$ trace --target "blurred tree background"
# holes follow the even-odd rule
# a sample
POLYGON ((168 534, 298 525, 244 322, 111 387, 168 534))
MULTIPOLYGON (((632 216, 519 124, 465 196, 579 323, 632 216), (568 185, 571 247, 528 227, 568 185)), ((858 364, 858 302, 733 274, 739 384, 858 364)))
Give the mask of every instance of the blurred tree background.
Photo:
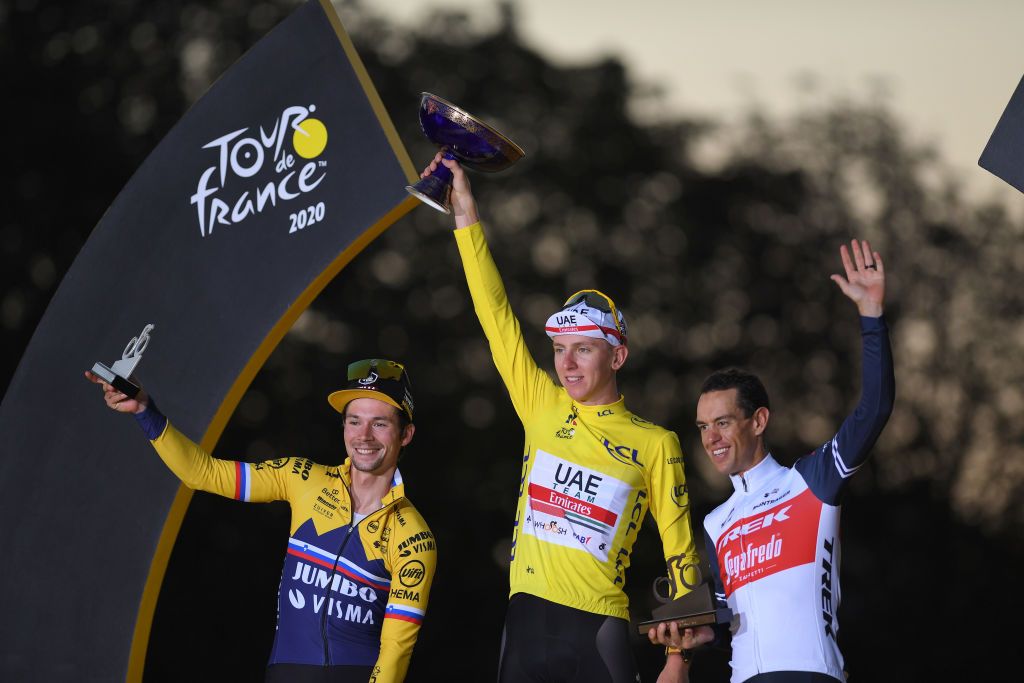
MULTIPOLYGON (((527 150, 527 158, 499 176, 473 175, 493 250, 537 360, 550 367, 548 341, 539 328, 565 295, 590 285, 611 293, 626 312, 631 329, 631 356, 620 385, 633 411, 680 433, 686 455, 695 526, 730 490, 707 462, 693 427, 696 391, 709 370, 740 363, 763 375, 775 405, 770 438, 773 451, 786 464, 828 438, 856 400, 860 379, 856 312, 827 277, 839 270, 838 245, 854 236, 867 238, 885 257, 898 384, 896 411, 844 508, 842 642, 854 680, 939 680, 1001 673, 1021 599, 1014 573, 1024 555, 1024 387, 1022 293, 1017 281, 1024 264, 1023 225, 1002 206, 966 199, 937 150, 919 146, 882 97, 853 100, 825 96, 809 83, 802 113, 780 120, 752 110, 741 126, 664 113, 656 84, 638 83, 617 58, 574 66, 556 65, 522 42, 511 3, 499 29, 482 31, 464 15, 441 11, 416 29, 398 28, 374 14, 370 2, 335 3, 415 164, 424 165, 434 152, 417 127, 419 92, 435 92, 491 122, 527 150)), ((377 355, 401 359, 411 370, 417 402, 417 436, 402 466, 409 494, 437 534, 440 569, 408 680, 494 680, 508 584, 506 564, 520 467, 521 430, 474 317, 447 218, 422 206, 388 230, 335 279, 296 324, 254 381, 218 445, 217 455, 257 461, 283 453, 336 463, 343 455, 340 422, 325 401, 351 359, 377 355)), ((0 4, 0 41, 7 106, 0 241, 0 326, 4 388, 63 273, 134 169, 210 83, 297 5, 293 1, 180 3, 167 0, 67 3, 9 0, 0 4)), ((288 523, 284 505, 247 506, 198 493, 186 518, 157 609, 147 662, 146 681, 260 680, 274 630, 276 592, 288 523)), ((663 569, 656 529, 649 523, 634 552, 628 587, 636 619, 650 613, 650 581, 663 569)), ((695 660, 694 682, 727 680, 726 655, 710 651, 695 660)), ((635 647, 646 681, 657 675, 661 652, 638 639, 635 647)))

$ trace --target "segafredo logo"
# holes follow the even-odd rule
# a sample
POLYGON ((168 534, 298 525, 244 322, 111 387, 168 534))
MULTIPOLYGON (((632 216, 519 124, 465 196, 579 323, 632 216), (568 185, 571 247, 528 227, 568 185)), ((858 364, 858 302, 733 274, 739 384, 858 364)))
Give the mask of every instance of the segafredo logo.
POLYGON ((250 125, 224 134, 202 146, 214 156, 213 162, 201 175, 190 201, 195 208, 201 236, 208 237, 227 226, 237 226, 250 217, 285 202, 296 202, 295 211, 289 215, 290 234, 324 219, 326 207, 323 201, 304 206, 298 200, 316 188, 326 177, 327 160, 317 158, 325 151, 328 135, 326 127, 322 121, 311 116, 316 110, 316 105, 305 106, 291 106, 286 108, 267 130, 261 123, 255 131, 250 125))

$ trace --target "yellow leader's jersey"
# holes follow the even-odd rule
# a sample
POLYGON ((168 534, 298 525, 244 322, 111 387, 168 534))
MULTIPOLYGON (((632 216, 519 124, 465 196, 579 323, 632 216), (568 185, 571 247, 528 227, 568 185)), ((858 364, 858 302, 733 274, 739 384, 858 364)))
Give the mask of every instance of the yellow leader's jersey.
POLYGON ((523 468, 515 524, 510 575, 510 595, 521 592, 589 612, 629 619, 627 595, 623 591, 630 553, 645 514, 650 509, 658 525, 675 598, 689 591, 682 579, 683 568, 697 560, 690 519, 682 453, 676 434, 630 413, 621 397, 614 404, 595 406, 579 405, 537 365, 527 348, 484 237, 480 223, 454 231, 475 309, 487 338, 497 368, 525 430, 523 468))
POLYGON ((215 459, 169 424, 159 426, 159 412, 156 416, 146 416, 157 425, 151 442, 167 466, 189 487, 248 502, 289 501, 291 509, 290 534, 279 591, 277 630, 268 664, 349 665, 372 666, 372 683, 398 683, 404 679, 426 608, 436 563, 435 539, 420 514, 404 496, 404 484, 397 468, 381 508, 353 524, 349 459, 340 466, 324 466, 304 458, 282 458, 255 463, 215 459))

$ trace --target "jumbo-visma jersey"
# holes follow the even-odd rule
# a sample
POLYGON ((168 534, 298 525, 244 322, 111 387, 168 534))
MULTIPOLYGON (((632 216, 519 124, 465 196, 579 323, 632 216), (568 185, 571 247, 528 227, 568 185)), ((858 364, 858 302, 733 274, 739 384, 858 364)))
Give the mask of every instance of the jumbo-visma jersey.
POLYGON ((630 554, 643 518, 650 508, 660 530, 669 574, 678 596, 688 590, 680 580, 684 566, 696 560, 681 452, 677 435, 632 414, 621 399, 611 405, 587 406, 578 404, 538 366, 528 351, 485 240, 480 223, 454 231, 471 294, 495 363, 525 429, 523 465, 514 532, 510 574, 510 595, 523 592, 588 612, 629 619, 628 600, 623 590, 630 554))
POLYGON ((213 458, 169 424, 159 431, 148 429, 154 447, 167 465, 187 486, 243 501, 262 502, 285 500, 291 504, 291 527, 279 592, 278 623, 269 664, 374 665, 375 683, 403 681, 427 605, 437 555, 432 534, 420 514, 404 496, 404 488, 398 469, 381 508, 353 526, 348 460, 341 467, 320 465, 303 458, 282 458, 253 464, 213 458))

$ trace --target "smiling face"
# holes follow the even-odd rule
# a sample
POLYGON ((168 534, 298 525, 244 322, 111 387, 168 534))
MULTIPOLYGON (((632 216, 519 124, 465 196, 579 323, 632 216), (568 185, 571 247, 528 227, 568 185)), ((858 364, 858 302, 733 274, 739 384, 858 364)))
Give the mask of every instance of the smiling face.
POLYGON ((396 468, 400 449, 412 440, 414 429, 413 424, 408 424, 403 428, 399 416, 398 409, 385 402, 370 398, 359 398, 349 402, 345 408, 344 423, 344 439, 347 453, 354 469, 371 474, 382 475, 396 468))
POLYGON ((702 444, 713 464, 719 472, 728 475, 743 474, 765 458, 763 434, 768 422, 769 410, 765 407, 757 408, 748 418, 737 402, 737 389, 732 389, 713 391, 702 394, 698 399, 696 424, 701 436, 702 444))
POLYGON ((603 339, 578 335, 559 335, 552 338, 556 373, 562 385, 573 400, 583 405, 604 405, 613 403, 619 399, 615 372, 624 364, 628 351, 625 346, 613 346, 603 339))

